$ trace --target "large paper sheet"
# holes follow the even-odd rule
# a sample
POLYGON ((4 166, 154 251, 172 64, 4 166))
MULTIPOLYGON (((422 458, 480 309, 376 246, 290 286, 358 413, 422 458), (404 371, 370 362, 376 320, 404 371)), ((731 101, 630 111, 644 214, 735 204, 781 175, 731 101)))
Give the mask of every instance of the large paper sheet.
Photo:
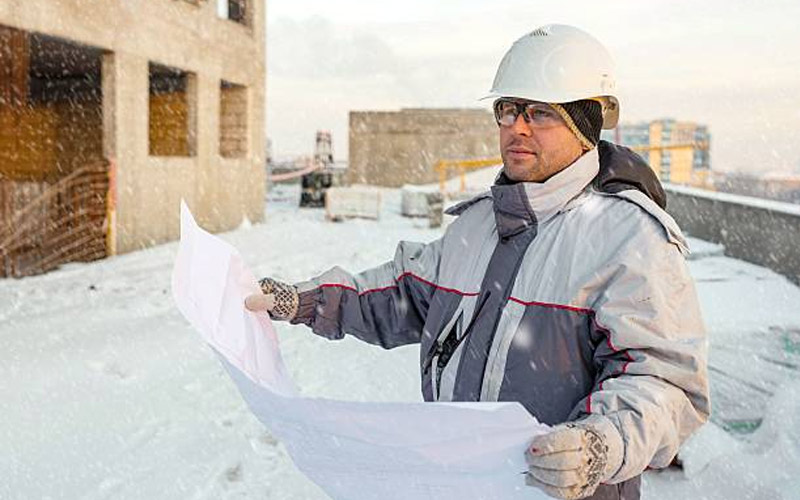
POLYGON ((268 315, 248 312, 243 305, 246 296, 259 290, 255 277, 245 268, 239 253, 230 245, 197 226, 186 204, 181 204, 181 240, 172 278, 173 297, 180 311, 217 354, 253 413, 286 447, 297 467, 334 499, 350 500, 433 499, 441 500, 482 499, 548 499, 540 490, 524 485, 524 450, 534 436, 547 431, 548 427, 539 423, 518 403, 385 403, 349 402, 303 397, 298 393, 281 358, 278 340, 268 315))

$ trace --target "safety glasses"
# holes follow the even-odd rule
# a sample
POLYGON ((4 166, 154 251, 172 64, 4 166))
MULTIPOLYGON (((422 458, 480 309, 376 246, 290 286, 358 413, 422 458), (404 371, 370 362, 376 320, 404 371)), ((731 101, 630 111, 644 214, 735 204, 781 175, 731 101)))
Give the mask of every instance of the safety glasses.
POLYGON ((550 105, 540 102, 501 98, 495 101, 493 106, 495 119, 498 125, 508 127, 512 126, 521 114, 524 120, 529 126, 537 128, 546 128, 558 126, 564 123, 562 118, 550 105))

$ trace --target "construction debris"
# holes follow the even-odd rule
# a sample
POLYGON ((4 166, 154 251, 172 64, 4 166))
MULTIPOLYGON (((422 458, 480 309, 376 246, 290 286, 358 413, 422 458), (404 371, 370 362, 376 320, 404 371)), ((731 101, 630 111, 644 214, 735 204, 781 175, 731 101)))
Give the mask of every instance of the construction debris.
POLYGON ((349 218, 364 218, 378 220, 380 215, 381 199, 381 194, 379 190, 373 187, 367 186, 355 186, 351 187, 331 187, 327 189, 325 198, 326 218, 335 221, 343 220, 349 218))

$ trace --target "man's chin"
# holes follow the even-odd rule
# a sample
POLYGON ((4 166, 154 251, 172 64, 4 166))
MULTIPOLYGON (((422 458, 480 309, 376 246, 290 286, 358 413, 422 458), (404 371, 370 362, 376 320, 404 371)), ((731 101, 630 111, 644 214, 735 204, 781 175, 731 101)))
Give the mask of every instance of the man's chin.
POLYGON ((536 169, 535 165, 520 164, 516 162, 512 162, 504 164, 504 170, 506 177, 515 182, 522 182, 529 181, 537 176, 535 174, 536 169))

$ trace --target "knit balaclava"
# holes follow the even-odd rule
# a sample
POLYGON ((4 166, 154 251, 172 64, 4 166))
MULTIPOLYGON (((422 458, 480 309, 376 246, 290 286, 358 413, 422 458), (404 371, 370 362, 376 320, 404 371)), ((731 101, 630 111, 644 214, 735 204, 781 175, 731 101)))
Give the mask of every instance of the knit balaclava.
POLYGON ((602 109, 600 102, 593 100, 587 99, 557 104, 553 103, 551 105, 562 117, 566 121, 567 125, 577 137, 585 150, 593 149, 599 141, 603 122, 602 109))

